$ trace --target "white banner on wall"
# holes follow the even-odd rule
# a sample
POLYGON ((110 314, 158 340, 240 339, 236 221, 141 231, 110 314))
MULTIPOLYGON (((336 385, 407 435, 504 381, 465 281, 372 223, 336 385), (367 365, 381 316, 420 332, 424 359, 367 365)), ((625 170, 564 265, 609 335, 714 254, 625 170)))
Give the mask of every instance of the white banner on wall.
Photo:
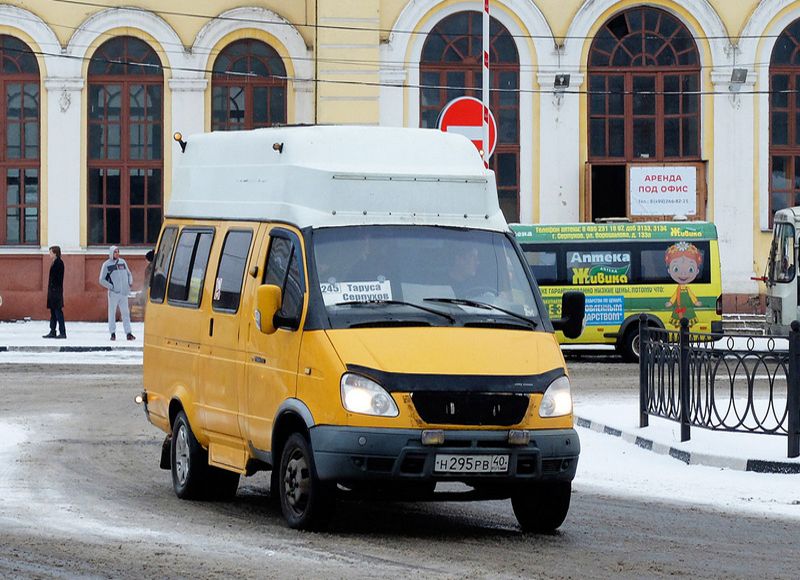
POLYGON ((632 216, 665 216, 682 215, 691 216, 697 213, 697 166, 651 166, 631 165, 629 170, 630 212, 632 216))

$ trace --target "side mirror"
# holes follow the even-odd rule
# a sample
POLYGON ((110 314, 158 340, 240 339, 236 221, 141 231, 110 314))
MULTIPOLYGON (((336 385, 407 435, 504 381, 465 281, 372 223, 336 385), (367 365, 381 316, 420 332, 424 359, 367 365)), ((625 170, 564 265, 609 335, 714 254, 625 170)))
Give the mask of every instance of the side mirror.
POLYGON ((258 287, 256 297, 256 307, 254 313, 256 325, 261 332, 265 334, 271 334, 275 332, 274 318, 276 314, 280 309, 282 304, 281 288, 277 286, 265 284, 258 287))
POLYGON ((573 339, 579 337, 583 330, 583 322, 585 314, 585 295, 581 292, 569 291, 562 294, 562 307, 561 311, 562 317, 557 319, 552 319, 553 329, 562 331, 565 337, 573 339))

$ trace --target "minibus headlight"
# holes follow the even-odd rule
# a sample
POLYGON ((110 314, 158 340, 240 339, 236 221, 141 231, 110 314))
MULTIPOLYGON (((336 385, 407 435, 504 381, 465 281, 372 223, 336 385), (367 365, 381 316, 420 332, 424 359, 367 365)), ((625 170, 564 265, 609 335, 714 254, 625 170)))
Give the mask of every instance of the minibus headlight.
POLYGON ((568 415, 572 413, 572 404, 570 384, 569 380, 566 376, 562 376, 551 383, 545 392, 539 408, 539 416, 543 418, 558 417, 568 415))
POLYGON ((344 408, 350 412, 369 415, 389 417, 395 417, 399 415, 399 411, 393 399, 385 389, 373 380, 357 374, 345 373, 341 379, 341 398, 344 408))

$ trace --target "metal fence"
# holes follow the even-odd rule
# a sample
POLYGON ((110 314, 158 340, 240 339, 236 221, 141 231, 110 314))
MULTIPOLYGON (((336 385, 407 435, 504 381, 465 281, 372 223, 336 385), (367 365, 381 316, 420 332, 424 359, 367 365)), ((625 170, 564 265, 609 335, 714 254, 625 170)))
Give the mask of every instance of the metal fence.
POLYGON ((681 423, 681 441, 690 440, 692 426, 715 430, 788 436, 788 457, 800 457, 800 322, 793 322, 788 340, 761 336, 690 333, 687 319, 682 319, 678 331, 648 327, 645 315, 640 316, 640 427, 647 427, 651 415, 681 423))

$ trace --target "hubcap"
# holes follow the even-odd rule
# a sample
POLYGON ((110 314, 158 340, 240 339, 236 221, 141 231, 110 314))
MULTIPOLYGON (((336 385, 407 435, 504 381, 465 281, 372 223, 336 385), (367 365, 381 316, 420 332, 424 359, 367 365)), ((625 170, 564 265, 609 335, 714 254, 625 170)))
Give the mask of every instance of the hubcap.
POLYGON ((188 477, 189 467, 189 447, 187 437, 187 431, 186 427, 183 423, 179 428, 175 442, 175 470, 178 482, 181 486, 185 485, 188 477))
POLYGON ((309 471, 308 464, 304 455, 299 449, 294 449, 287 463, 283 478, 284 484, 284 491, 288 506, 294 511, 299 514, 304 511, 308 502, 310 483, 309 471))
POLYGON ((640 338, 638 335, 633 338, 631 346, 633 352, 637 358, 640 356, 640 338))

